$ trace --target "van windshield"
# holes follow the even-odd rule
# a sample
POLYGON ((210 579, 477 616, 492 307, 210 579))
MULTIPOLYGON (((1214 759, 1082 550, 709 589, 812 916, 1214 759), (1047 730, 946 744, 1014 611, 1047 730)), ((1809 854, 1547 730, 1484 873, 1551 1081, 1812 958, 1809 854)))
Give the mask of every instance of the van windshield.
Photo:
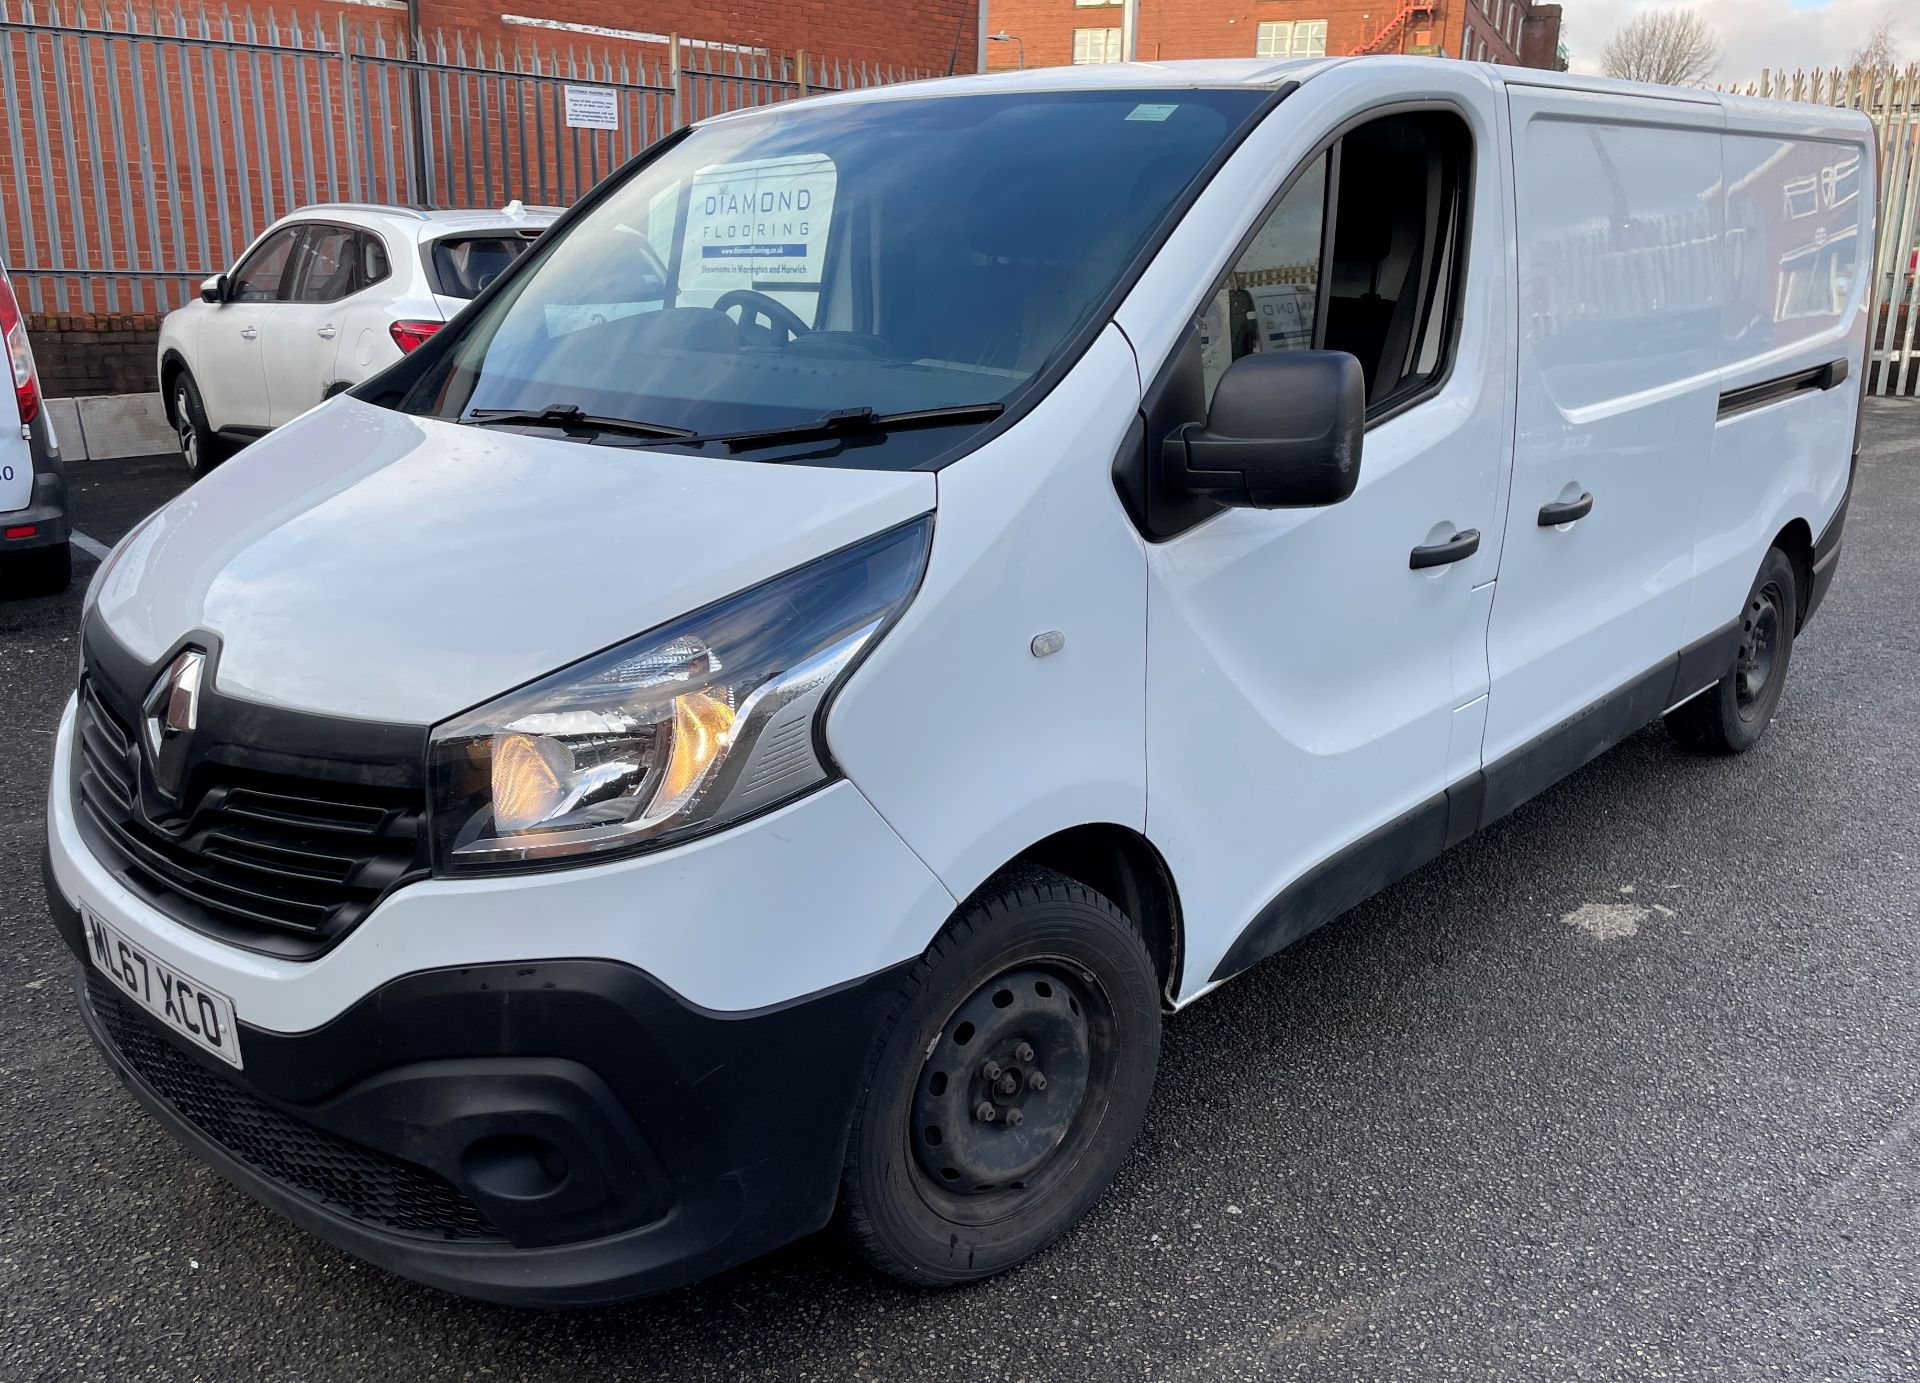
MULTIPOLYGON (((541 426, 540 416, 588 418, 608 426, 562 431, 622 445, 694 446, 670 433, 716 436, 796 428, 847 410, 878 416, 959 410, 834 445, 850 453, 834 463, 905 468, 954 445, 957 428, 981 425, 1072 345, 1188 186, 1260 107, 1266 92, 1234 89, 1002 93, 774 109, 701 127, 633 173, 585 218, 537 244, 532 261, 504 292, 457 324, 447 350, 407 393, 406 410, 453 420, 541 426)), ((750 455, 793 460, 776 446, 750 455)))

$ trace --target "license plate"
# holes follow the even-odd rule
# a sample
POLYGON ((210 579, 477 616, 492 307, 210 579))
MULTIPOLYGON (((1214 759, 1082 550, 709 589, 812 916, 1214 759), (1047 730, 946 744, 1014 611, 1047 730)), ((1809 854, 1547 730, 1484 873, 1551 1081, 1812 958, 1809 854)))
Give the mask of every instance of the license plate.
POLYGON ((207 988, 152 956, 88 910, 84 914, 88 937, 88 952, 93 965, 111 980, 122 993, 180 1036, 238 1069, 243 1066, 233 1005, 226 996, 207 988))

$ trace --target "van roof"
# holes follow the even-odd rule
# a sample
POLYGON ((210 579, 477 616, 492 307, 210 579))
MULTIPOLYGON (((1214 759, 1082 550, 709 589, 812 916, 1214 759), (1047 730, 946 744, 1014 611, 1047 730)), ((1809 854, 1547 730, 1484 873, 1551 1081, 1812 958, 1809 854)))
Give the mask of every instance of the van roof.
MULTIPOLYGON (((1276 87, 1288 81, 1305 82, 1337 67, 1358 61, 1388 66, 1406 77, 1438 64, 1457 69, 1459 59, 1381 55, 1292 59, 1210 59, 1061 66, 964 75, 822 94, 808 99, 810 104, 843 104, 1010 91, 1122 90, 1233 87, 1276 87)), ((1475 65, 1509 87, 1539 87, 1624 98, 1657 99, 1700 106, 1752 107, 1756 101, 1706 90, 1621 81, 1599 76, 1482 63, 1475 65)), ((1768 106, 1788 105, 1818 123, 1837 124, 1850 129, 1866 121, 1845 119, 1848 112, 1767 101, 1768 106)), ((766 111, 767 107, 750 107, 710 118, 721 121, 766 111)))
MULTIPOLYGON (((1281 60, 1250 58, 1072 65, 1021 70, 1001 70, 826 93, 808 99, 811 104, 851 104, 872 101, 983 94, 1001 91, 1051 91, 1247 87, 1273 87, 1290 80, 1299 81, 1337 64, 1341 59, 1316 58, 1281 60)), ((767 107, 750 107, 711 118, 715 121, 766 111, 767 107)))

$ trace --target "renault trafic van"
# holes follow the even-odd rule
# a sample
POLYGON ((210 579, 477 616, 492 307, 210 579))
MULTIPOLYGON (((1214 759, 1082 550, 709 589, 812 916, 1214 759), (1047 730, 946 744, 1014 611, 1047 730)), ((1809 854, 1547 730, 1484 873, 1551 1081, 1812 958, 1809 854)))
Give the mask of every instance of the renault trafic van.
POLYGON ((50 907, 82 975, 81 1013, 112 1066, 156 1118, 229 1179, 324 1239, 421 1281, 498 1301, 594 1303, 680 1284, 838 1221, 877 1266, 916 1284, 955 1284, 1008 1268, 1065 1233, 1114 1177, 1152 1092, 1161 1021, 1659 718, 1693 749, 1736 754, 1761 739, 1837 564, 1862 392, 1875 188, 1871 127, 1854 114, 1452 62, 1382 59, 1067 68, 902 86, 731 114, 669 136, 590 194, 451 324, 387 372, 290 424, 129 534, 93 581, 49 799, 50 907))

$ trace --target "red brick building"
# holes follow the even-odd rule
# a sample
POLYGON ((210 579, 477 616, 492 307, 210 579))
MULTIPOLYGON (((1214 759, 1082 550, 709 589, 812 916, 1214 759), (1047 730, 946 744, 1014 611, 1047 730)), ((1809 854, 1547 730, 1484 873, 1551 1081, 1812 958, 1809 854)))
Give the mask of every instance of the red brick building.
POLYGON ((558 25, 572 26, 575 35, 597 31, 614 42, 660 41, 673 32, 692 43, 757 47, 782 56, 800 53, 942 74, 978 70, 980 0, 924 0, 909 6, 894 0, 417 0, 421 28, 478 32, 490 46, 496 41, 507 47, 535 42, 558 25))
POLYGON ((1198 0, 988 0, 988 33, 1008 38, 988 44, 988 68, 1030 67, 1107 61, 1260 56, 1283 57, 1377 53, 1424 54, 1541 68, 1563 68, 1560 50, 1561 5, 1525 0, 1198 0))

